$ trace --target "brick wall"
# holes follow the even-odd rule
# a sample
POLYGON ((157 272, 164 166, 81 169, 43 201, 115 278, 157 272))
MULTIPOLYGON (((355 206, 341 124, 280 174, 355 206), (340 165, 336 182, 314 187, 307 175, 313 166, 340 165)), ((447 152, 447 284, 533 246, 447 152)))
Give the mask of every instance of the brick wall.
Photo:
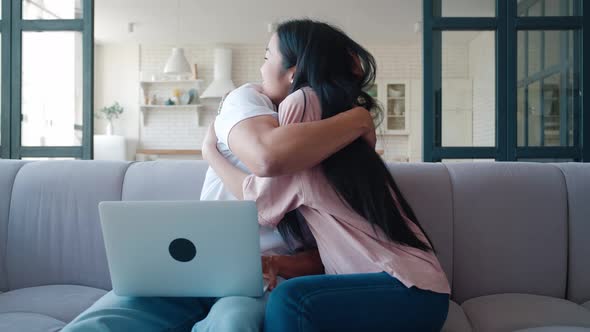
MULTIPOLYGON (((180 110, 156 110, 149 111, 147 126, 140 126, 139 146, 145 148, 199 149, 207 126, 213 121, 218 105, 213 101, 209 101, 204 108, 200 109, 200 124, 196 122, 197 117, 194 111, 180 110)), ((368 50, 375 56, 378 67, 378 79, 388 79, 412 81, 412 86, 421 90, 422 67, 422 47, 420 43, 401 45, 367 45, 368 50)), ((410 93, 412 112, 411 136, 383 136, 379 138, 378 147, 385 149, 384 160, 395 161, 410 157, 414 162, 421 154, 421 101, 422 93, 410 93)), ((236 85, 259 81, 260 77, 259 69, 263 61, 265 44, 255 45, 225 45, 233 49, 232 79, 236 85)), ((160 74, 173 45, 140 45, 140 76, 147 80, 153 74, 160 74)), ((205 80, 205 88, 213 79, 213 53, 214 45, 183 45, 187 57, 190 63, 198 63, 198 77, 205 80)), ((449 59, 442 64, 445 77, 469 77, 468 53, 470 49, 466 46, 444 49, 445 59, 449 59)), ((138 96, 138 104, 142 97, 138 96)))

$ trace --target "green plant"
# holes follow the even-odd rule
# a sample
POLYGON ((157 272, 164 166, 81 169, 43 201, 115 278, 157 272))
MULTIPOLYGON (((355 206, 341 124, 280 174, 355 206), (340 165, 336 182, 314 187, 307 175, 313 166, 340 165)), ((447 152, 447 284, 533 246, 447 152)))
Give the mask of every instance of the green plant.
POLYGON ((118 102, 115 102, 114 104, 108 107, 104 107, 99 110, 99 113, 94 114, 98 118, 103 118, 108 120, 109 122, 120 117, 118 116, 123 113, 124 109, 118 102))

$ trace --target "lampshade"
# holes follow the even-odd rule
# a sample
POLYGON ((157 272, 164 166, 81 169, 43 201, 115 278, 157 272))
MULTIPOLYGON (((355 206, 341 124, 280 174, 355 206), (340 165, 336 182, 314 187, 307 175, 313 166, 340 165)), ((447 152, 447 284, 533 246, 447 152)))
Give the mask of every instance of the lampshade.
POLYGON ((236 88, 231 78, 232 62, 232 50, 228 48, 216 48, 214 55, 214 80, 208 87, 200 97, 203 98, 221 98, 227 93, 236 88))
POLYGON ((189 63, 185 56, 183 48, 173 48, 171 56, 168 59, 164 68, 164 73, 167 74, 174 75, 191 74, 191 68, 189 63))

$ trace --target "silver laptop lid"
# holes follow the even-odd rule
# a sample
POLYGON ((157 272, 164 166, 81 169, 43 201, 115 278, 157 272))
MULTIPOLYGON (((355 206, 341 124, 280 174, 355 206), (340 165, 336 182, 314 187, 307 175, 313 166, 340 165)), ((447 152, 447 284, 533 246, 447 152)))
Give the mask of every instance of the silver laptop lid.
POLYGON ((126 202, 100 202, 99 209, 110 273, 114 292, 122 296, 171 296, 212 297, 235 296, 261 296, 263 287, 260 254, 259 229, 255 203, 250 201, 130 201, 126 202))

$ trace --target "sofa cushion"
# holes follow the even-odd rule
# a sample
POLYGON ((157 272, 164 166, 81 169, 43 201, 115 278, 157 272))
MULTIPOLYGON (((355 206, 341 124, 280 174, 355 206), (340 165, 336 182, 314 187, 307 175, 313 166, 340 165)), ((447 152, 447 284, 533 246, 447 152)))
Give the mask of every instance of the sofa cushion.
POLYGON ((56 332, 61 330, 66 324, 63 322, 48 316, 33 313, 23 312, 18 312, 14 313, 10 313, 0 314, 0 331, 5 332, 56 332))
POLYGON ((190 160, 165 160, 161 161, 153 161, 134 163, 130 166, 126 174, 122 194, 122 200, 128 201, 137 200, 199 200, 201 191, 208 165, 206 161, 190 160))
POLYGON ((441 164, 424 163, 418 164, 397 163, 388 165, 391 172, 400 190, 412 208, 418 220, 433 243, 438 258, 451 284, 453 277, 453 263, 452 259, 453 253, 453 236, 452 227, 453 219, 451 187, 449 175, 445 167, 441 164))
POLYGON ((574 302, 578 303, 590 300, 590 264, 588 264, 588 257, 590 257, 590 224, 589 220, 590 212, 590 204, 588 204, 588 197, 590 197, 590 163, 564 163, 557 165, 564 174, 567 187, 569 214, 569 231, 568 229, 569 241, 568 290, 567 298, 574 302))
POLYGON ((8 287, 7 282, 7 272, 5 267, 6 253, 6 246, 8 227, 9 210, 13 186, 14 180, 18 171, 26 162, 18 160, 0 160, 0 291, 6 291, 8 287))
POLYGON ((106 291, 100 289, 82 286, 72 285, 50 285, 19 289, 0 294, 0 314, 24 312, 33 313, 50 317, 65 323, 69 322, 106 293, 106 291))
POLYGON ((565 326, 550 326, 548 327, 544 327, 525 329, 514 331, 515 332, 590 332, 590 328, 579 327, 565 326))
POLYGON ((567 197, 565 181, 562 172, 553 165, 530 163, 460 163, 447 165, 453 188, 454 216, 453 299, 459 303, 478 296, 506 293, 525 293, 565 298, 566 293, 567 257, 567 197))
POLYGON ((472 330, 470 323, 462 308, 454 301, 449 301, 449 310, 448 314, 447 319, 441 331, 442 332, 471 332, 472 330))
POLYGON ((129 163, 108 161, 48 161, 30 162, 22 167, 15 178, 10 209, 6 258, 9 289, 14 289, 52 284, 74 284, 105 289, 111 289, 109 272, 99 219, 98 206, 99 201, 117 201, 121 199, 121 191, 124 175, 129 163))
POLYGON ((475 331, 481 332, 492 331, 496 332, 511 331, 528 328, 550 326, 569 326, 590 327, 590 311, 568 300, 536 295, 524 294, 498 294, 474 298, 463 303, 462 307, 465 312, 475 331))

